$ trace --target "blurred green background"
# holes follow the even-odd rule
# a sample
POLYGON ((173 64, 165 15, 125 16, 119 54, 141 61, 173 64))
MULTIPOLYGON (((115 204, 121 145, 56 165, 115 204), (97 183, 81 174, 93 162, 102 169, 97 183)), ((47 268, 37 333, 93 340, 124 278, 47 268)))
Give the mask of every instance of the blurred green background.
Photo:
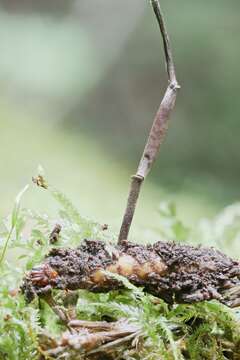
MULTIPOLYGON (((53 0, 0 0, 0 132, 1 190, 0 215, 6 215, 11 209, 15 194, 36 174, 38 163, 44 167, 49 181, 69 195, 82 214, 110 225, 116 231, 120 225, 129 185, 129 177, 136 169, 151 123, 167 84, 160 34, 148 0, 77 0, 73 1, 53 0)), ((206 216, 213 215, 224 206, 239 199, 238 181, 240 177, 239 158, 240 111, 239 96, 240 74, 239 70, 240 52, 239 40, 240 28, 240 0, 217 0, 196 2, 188 0, 161 0, 171 38, 179 82, 182 87, 170 125, 168 136, 161 150, 160 156, 144 186, 135 220, 135 227, 141 230, 149 228, 158 222, 157 209, 161 201, 174 200, 179 210, 179 216, 189 223, 206 216)), ((24 205, 49 212, 53 206, 43 190, 28 193, 24 205)))

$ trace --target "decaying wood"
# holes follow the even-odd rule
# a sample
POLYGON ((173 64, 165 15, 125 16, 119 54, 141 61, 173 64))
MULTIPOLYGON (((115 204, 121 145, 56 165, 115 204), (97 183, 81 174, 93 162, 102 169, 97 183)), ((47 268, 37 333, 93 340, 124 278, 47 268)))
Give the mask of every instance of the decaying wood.
POLYGON ((104 292, 123 287, 122 281, 108 275, 111 273, 118 274, 125 277, 134 285, 143 287, 147 292, 163 299, 169 303, 190 303, 198 301, 216 299, 231 307, 240 305, 240 263, 230 258, 214 248, 197 247, 176 244, 171 242, 158 242, 152 245, 137 245, 126 241, 117 246, 109 245, 101 241, 85 240, 81 246, 76 249, 56 248, 52 250, 41 265, 33 269, 25 277, 22 288, 27 300, 31 301, 36 295, 42 296, 50 293, 52 289, 72 290, 81 289, 87 289, 94 292, 104 292))
POLYGON ((159 0, 151 0, 151 2, 156 18, 158 22, 163 41, 166 64, 169 83, 155 118, 140 162, 136 174, 132 176, 131 184, 127 204, 122 223, 119 236, 119 243, 128 238, 128 235, 134 214, 142 183, 146 177, 150 170, 159 152, 160 146, 164 139, 168 126, 168 121, 175 104, 177 93, 177 91, 180 87, 177 81, 171 48, 169 39, 160 5, 159 0))

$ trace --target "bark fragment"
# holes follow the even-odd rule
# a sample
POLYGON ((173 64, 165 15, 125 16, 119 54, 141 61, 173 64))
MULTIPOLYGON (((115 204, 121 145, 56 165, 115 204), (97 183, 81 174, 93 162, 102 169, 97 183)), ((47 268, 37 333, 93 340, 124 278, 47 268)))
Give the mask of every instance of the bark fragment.
POLYGON ((22 288, 27 300, 31 301, 35 295, 43 295, 54 289, 72 290, 85 289, 95 292, 105 292, 124 287, 121 282, 106 275, 105 271, 123 275, 134 285, 144 287, 145 291, 163 299, 169 303, 177 302, 181 303, 186 302, 191 303, 196 301, 216 299, 230 306, 239 302, 240 295, 238 290, 240 286, 240 263, 234 260, 213 248, 196 247, 168 242, 158 242, 152 245, 139 245, 125 241, 119 245, 111 245, 95 240, 86 240, 77 249, 63 248, 53 248, 40 267, 35 267, 25 277, 22 288))

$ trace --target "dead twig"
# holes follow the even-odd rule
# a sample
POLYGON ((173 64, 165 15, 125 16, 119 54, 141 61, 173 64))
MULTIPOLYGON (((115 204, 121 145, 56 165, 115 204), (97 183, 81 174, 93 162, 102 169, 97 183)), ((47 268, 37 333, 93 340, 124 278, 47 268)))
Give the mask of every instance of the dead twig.
POLYGON ((133 324, 129 324, 127 320, 123 320, 111 323, 101 322, 103 321, 96 322, 75 320, 75 322, 70 322, 69 325, 74 326, 75 332, 67 332, 57 341, 47 339, 47 345, 46 342, 46 336, 40 337, 40 347, 45 356, 50 356, 54 358, 67 358, 71 359, 82 358, 87 358, 92 355, 101 353, 102 354, 114 354, 117 348, 122 345, 140 337, 142 333, 140 327, 133 324))
POLYGON ((151 4, 158 22, 163 41, 166 64, 169 83, 166 91, 154 120, 144 151, 137 170, 136 174, 132 176, 131 184, 127 204, 122 223, 119 235, 118 242, 121 243, 122 241, 127 239, 134 214, 142 183, 149 172, 158 154, 160 146, 165 136, 168 126, 168 122, 171 111, 174 107, 178 89, 180 88, 177 81, 171 48, 168 34, 166 28, 162 11, 158 0, 151 0, 151 4))
POLYGON ((52 298, 52 294, 50 292, 41 296, 41 299, 45 301, 53 311, 58 317, 61 322, 69 329, 71 329, 71 327, 69 325, 70 320, 66 310, 57 305, 57 304, 53 297, 52 298))

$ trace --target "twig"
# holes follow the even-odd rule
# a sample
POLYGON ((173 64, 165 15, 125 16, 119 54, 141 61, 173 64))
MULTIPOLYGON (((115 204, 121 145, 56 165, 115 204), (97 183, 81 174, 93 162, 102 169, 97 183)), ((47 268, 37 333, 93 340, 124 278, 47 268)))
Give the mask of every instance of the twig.
MULTIPOLYGON (((69 355, 65 358, 77 359, 87 358, 91 355, 97 353, 107 353, 109 354, 114 351, 118 347, 125 343, 137 338, 144 332, 138 325, 128 323, 126 319, 111 323, 87 321, 76 320, 70 324, 72 325, 76 325, 74 333, 65 332, 59 341, 52 341, 50 344, 50 348, 45 352, 48 356, 52 356, 55 358, 64 358, 64 354, 69 355)), ((39 339, 41 347, 45 348, 46 339, 43 337, 39 339)))
POLYGON ((43 295, 41 297, 49 306, 53 311, 59 318, 62 323, 69 329, 71 330, 71 326, 70 328, 69 323, 70 320, 68 315, 66 311, 58 306, 51 294, 51 293, 43 295))
POLYGON ((157 0, 151 0, 151 4, 158 22, 163 41, 164 50, 167 70, 169 83, 155 118, 141 159, 136 174, 132 178, 127 204, 120 231, 118 240, 118 244, 127 239, 134 214, 142 183, 149 172, 158 154, 160 146, 165 136, 167 130, 169 117, 172 110, 174 108, 177 92, 180 87, 176 79, 175 69, 168 35, 159 1, 157 0))
MULTIPOLYGON (((112 349, 120 346, 124 343, 128 342, 138 337, 142 334, 142 331, 140 330, 137 331, 129 335, 122 337, 119 336, 120 338, 113 341, 111 341, 103 345, 102 345, 95 349, 88 352, 88 355, 95 354, 93 353, 98 353, 108 351, 112 349)), ((121 335, 120 333, 119 335, 121 335)))
POLYGON ((68 325, 72 328, 86 328, 91 330, 94 331, 98 330, 98 331, 102 330, 103 331, 107 331, 112 330, 114 324, 110 322, 102 321, 94 321, 80 320, 77 319, 69 321, 68 325))

